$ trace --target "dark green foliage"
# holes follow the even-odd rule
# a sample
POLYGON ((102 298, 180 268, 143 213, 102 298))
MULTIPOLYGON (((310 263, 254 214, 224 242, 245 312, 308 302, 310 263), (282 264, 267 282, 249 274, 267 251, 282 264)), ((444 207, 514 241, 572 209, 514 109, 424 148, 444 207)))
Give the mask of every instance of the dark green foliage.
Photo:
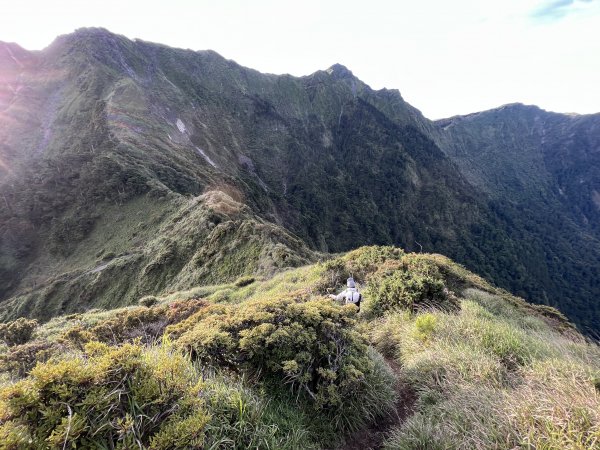
POLYGON ((35 329, 38 325, 38 321, 24 318, 20 318, 16 320, 6 323, 0 323, 0 340, 4 341, 9 346, 24 344, 30 339, 35 329))
MULTIPOLYGON (((600 290, 600 268, 598 264, 600 247, 600 213, 597 181, 600 177, 598 151, 598 115, 567 115, 548 112, 534 106, 514 104, 464 117, 456 117, 439 121, 436 140, 445 153, 450 156, 473 185, 489 194, 502 224, 509 225, 518 231, 520 246, 520 264, 510 268, 500 268, 489 275, 496 281, 503 279, 502 286, 517 295, 548 305, 558 307, 573 320, 595 335, 600 321, 600 310, 592 299, 598 297, 600 290)), ((497 248, 497 258, 508 258, 507 249, 497 248)), ((478 229, 475 235, 480 236, 489 231, 478 229)))

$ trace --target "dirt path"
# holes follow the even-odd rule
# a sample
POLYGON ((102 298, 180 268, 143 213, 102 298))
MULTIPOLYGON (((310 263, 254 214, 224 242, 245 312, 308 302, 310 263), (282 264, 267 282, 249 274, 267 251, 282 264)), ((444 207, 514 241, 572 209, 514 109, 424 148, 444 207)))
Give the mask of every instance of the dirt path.
MULTIPOLYGON (((359 431, 350 436, 344 444, 335 450, 377 450, 382 448, 383 441, 388 433, 394 428, 398 426, 412 414, 414 409, 414 405, 417 398, 416 394, 412 388, 404 382, 398 380, 395 389, 398 395, 395 410, 389 417, 381 420, 370 427, 359 431)), ((395 373, 399 373, 400 369, 397 363, 392 360, 386 360, 395 373)))

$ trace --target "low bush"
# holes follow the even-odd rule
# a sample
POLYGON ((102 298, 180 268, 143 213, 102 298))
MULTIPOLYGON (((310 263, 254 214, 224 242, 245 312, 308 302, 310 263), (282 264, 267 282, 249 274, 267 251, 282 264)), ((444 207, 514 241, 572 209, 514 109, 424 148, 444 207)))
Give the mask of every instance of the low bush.
POLYGON ((179 300, 169 303, 166 315, 168 324, 175 324, 181 322, 208 305, 206 301, 196 298, 185 300, 179 300))
POLYGON ((151 307, 157 304, 159 301, 157 297, 150 295, 141 298, 137 303, 141 306, 147 307, 151 307))
POLYGON ((320 265, 322 274, 315 287, 316 291, 323 294, 331 293, 341 285, 345 284, 347 278, 352 277, 359 283, 366 283, 371 275, 376 272, 381 264, 387 261, 400 260, 405 253, 399 248, 388 246, 364 246, 350 252, 342 256, 326 261, 320 265))
POLYGON ((68 329, 59 335, 57 339, 58 342, 67 346, 75 348, 82 351, 87 343, 95 340, 95 335, 80 325, 77 325, 68 329))
POLYGON ((204 430, 211 417, 199 394, 202 388, 188 362, 183 357, 162 348, 145 353, 139 346, 129 345, 114 349, 90 344, 86 357, 71 357, 60 361, 41 364, 34 368, 28 378, 0 391, 0 440, 10 449, 63 448, 137 448, 141 445, 150 449, 179 449, 199 447, 204 440, 204 430))
POLYGON ((33 367, 39 362, 44 362, 65 350, 64 346, 57 343, 50 342, 45 340, 34 340, 24 344, 12 346, 4 353, 0 354, 0 372, 4 372, 20 378, 28 374, 33 367))
POLYGON ((433 314, 427 313, 417 317, 415 321, 415 325, 416 331, 418 338, 425 341, 432 335, 436 327, 437 318, 433 314))
POLYGON ((365 291, 365 309, 368 313, 378 316, 390 311, 405 309, 414 311, 420 308, 429 307, 456 308, 458 303, 455 297, 445 286, 443 277, 435 264, 417 255, 405 255, 399 260, 386 261, 371 277, 365 291))
POLYGON ((106 343, 117 344, 139 340, 144 343, 151 343, 161 337, 166 327, 170 324, 174 324, 184 320, 207 305, 205 301, 197 299, 175 301, 167 305, 162 305, 124 309, 117 314, 99 321, 92 326, 87 326, 83 321, 69 328, 60 334, 58 341, 65 344, 69 343, 79 350, 87 342, 95 340, 106 343))
POLYGON ((237 287, 244 287, 249 285, 255 282, 255 278, 251 276, 245 276, 238 278, 233 284, 237 287))
POLYGON ((7 323, 0 323, 0 339, 4 341, 9 346, 19 345, 24 344, 31 339, 34 331, 38 325, 38 321, 24 318, 20 318, 7 323))
POLYGON ((365 246, 349 252, 341 258, 345 264, 346 270, 349 275, 361 280, 367 281, 370 275, 377 271, 380 265, 387 261, 400 260, 405 254, 403 250, 399 248, 391 246, 365 246))
POLYGON ((167 311, 167 306, 149 308, 143 307, 139 307, 126 310, 121 314, 105 320, 92 327, 89 331, 96 340, 116 344, 140 338, 145 342, 151 342, 161 335, 167 325, 166 315, 167 311))
POLYGON ((76 355, 38 365, 26 379, 0 390, 0 448, 11 450, 50 448, 108 448, 121 449, 144 448, 149 450, 217 448, 243 449, 252 448, 271 448, 288 449, 313 447, 301 431, 288 423, 287 428, 278 426, 276 421, 267 420, 268 404, 239 382, 222 377, 203 379, 189 360, 168 346, 145 349, 137 345, 127 344, 121 347, 111 347, 98 343, 88 343, 84 355, 76 355))
POLYGON ((316 409, 335 418, 335 424, 342 430, 355 429, 367 423, 372 417, 367 414, 357 415, 344 409, 350 400, 377 414, 383 413, 393 396, 393 376, 381 370, 369 353, 368 346, 364 338, 353 329, 355 313, 353 308, 339 307, 326 298, 305 302, 297 298, 274 299, 268 299, 251 301, 238 305, 214 305, 201 311, 184 322, 166 330, 175 340, 175 345, 192 354, 195 359, 206 365, 259 375, 264 381, 287 385, 291 390, 308 399, 316 409), (374 381, 384 378, 384 382, 374 381))

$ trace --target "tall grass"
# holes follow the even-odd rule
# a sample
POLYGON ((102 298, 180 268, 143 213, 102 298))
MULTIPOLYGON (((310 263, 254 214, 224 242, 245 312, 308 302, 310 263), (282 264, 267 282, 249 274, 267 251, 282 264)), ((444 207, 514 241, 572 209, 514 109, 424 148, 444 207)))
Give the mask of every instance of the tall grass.
POLYGON ((371 326, 371 339, 375 346, 389 357, 394 357, 401 366, 400 376, 417 392, 416 411, 408 420, 391 432, 385 444, 387 449, 584 449, 600 448, 600 396, 594 378, 600 371, 600 352, 597 346, 571 334, 561 334, 540 317, 529 316, 498 296, 470 289, 458 313, 451 313, 432 310, 416 315, 405 313, 390 315, 371 326))

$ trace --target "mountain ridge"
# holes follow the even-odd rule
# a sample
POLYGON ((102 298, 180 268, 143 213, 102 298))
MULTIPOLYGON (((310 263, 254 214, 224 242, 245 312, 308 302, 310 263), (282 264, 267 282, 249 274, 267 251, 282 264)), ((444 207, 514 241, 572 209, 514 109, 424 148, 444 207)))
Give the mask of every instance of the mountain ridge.
MULTIPOLYGON (((3 274, 13 279, 11 287, 3 287, 6 296, 26 269, 47 273, 36 260, 73 261, 110 203, 125 209, 137 198, 197 197, 214 190, 230 193, 260 217, 299 236, 314 251, 343 251, 366 243, 401 245, 410 251, 419 248, 449 254, 499 284, 538 302, 557 303, 546 291, 561 270, 560 265, 546 261, 545 251, 553 257, 581 253, 585 265, 592 263, 588 278, 578 279, 577 260, 568 260, 569 278, 557 288, 569 313, 587 327, 585 308, 598 288, 592 281, 597 270, 597 232, 557 206, 566 228, 559 239, 542 237, 535 224, 544 218, 542 206, 533 218, 521 217, 529 199, 538 200, 533 194, 516 205, 509 196, 518 191, 493 173, 494 168, 486 159, 473 167, 462 164, 455 142, 468 142, 462 151, 471 156, 483 141, 471 138, 473 131, 465 128, 455 137, 411 107, 397 90, 373 90, 340 64, 305 76, 261 74, 210 51, 182 50, 116 35, 104 30, 83 30, 59 38, 38 54, 39 72, 29 71, 19 78, 28 93, 27 99, 8 91, 0 97, 16 102, 2 117, 15 126, 0 125, 3 161, 19 174, 12 177, 0 171, 0 188, 5 202, 2 223, 3 274), (590 241, 592 250, 580 253, 580 234, 590 241), (582 280, 583 290, 570 299, 567 293, 582 280), (19 244, 29 234, 30 249, 19 244)), ((515 170, 510 161, 499 160, 509 172, 515 170)), ((117 254, 127 251, 127 244, 119 241, 117 254)), ((131 293, 121 304, 133 301, 139 293, 131 293)), ((91 257, 86 263, 91 269, 99 264, 91 257)), ((578 210, 589 210, 588 203, 582 203, 578 210)), ((593 180, 593 167, 586 176, 593 180)))

